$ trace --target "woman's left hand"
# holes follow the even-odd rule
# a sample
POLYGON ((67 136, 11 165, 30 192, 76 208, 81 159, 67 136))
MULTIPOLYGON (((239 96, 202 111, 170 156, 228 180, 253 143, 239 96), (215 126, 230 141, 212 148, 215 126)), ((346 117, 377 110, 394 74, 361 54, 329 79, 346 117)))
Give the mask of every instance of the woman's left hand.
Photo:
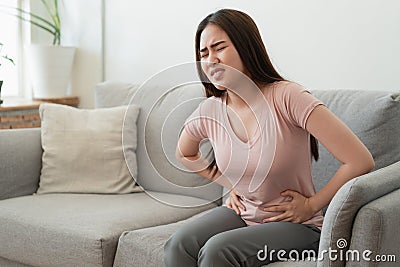
POLYGON ((286 190, 281 193, 281 196, 286 196, 291 197, 291 201, 286 204, 278 205, 265 208, 264 207, 264 211, 273 212, 283 212, 280 214, 263 220, 263 222, 276 222, 281 221, 288 222, 301 223, 309 219, 314 215, 316 211, 314 211, 310 202, 311 198, 307 198, 298 192, 290 190, 286 190))

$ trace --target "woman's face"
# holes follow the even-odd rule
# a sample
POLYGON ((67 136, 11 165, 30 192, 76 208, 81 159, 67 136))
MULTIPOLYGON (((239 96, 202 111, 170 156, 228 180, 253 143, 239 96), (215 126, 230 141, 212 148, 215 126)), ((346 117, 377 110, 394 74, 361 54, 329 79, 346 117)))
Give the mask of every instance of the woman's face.
POLYGON ((208 24, 200 36, 200 57, 202 69, 208 78, 218 90, 226 90, 231 82, 238 76, 242 76, 242 72, 248 76, 242 61, 236 49, 227 34, 220 27, 213 24, 208 24))

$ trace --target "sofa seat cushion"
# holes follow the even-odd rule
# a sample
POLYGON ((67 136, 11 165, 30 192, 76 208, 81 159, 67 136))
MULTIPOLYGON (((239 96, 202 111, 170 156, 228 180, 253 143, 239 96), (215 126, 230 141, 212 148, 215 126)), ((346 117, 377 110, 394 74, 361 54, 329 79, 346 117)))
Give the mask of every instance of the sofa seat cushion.
POLYGON ((144 192, 120 195, 78 194, 51 194, 24 196, 0 201, 0 240, 7 240, 7 242, 0 241, 0 257, 32 266, 112 266, 119 236, 125 231, 171 223, 187 218, 195 214, 215 206, 215 203, 199 206, 197 205, 205 201, 200 199, 186 196, 152 192, 152 196, 157 196, 161 198, 180 199, 176 202, 185 202, 193 208, 183 208, 175 207, 161 203, 144 192))
POLYGON ((0 257, 0 266, 5 267, 31 267, 33 266, 23 264, 13 261, 11 261, 7 259, 0 257))
MULTIPOLYGON (((209 209, 186 219, 173 223, 151 227, 143 229, 139 229, 131 231, 127 231, 122 234, 119 241, 114 263, 114 267, 141 267, 145 266, 158 267, 164 267, 164 245, 171 235, 177 231, 181 226, 209 212, 209 209)), ((269 264, 268 267, 314 267, 318 264, 313 260, 307 260, 303 261, 296 261, 280 262, 269 264)))
POLYGON ((164 252, 163 248, 165 243, 173 233, 175 233, 182 225, 191 221, 207 213, 209 211, 204 211, 187 219, 172 223, 138 230, 124 232, 120 237, 114 263, 114 267, 141 267, 145 266, 160 267, 164 267, 164 262, 163 258, 164 252))

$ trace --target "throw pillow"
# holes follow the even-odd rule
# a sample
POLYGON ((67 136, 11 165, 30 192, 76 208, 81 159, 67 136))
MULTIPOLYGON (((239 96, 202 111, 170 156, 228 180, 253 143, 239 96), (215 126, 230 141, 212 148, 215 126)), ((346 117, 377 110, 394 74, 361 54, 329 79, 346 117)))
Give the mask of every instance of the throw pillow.
POLYGON ((127 149, 135 152, 137 145, 137 134, 136 123, 129 123, 129 129, 125 129, 124 133, 130 136, 124 140, 129 140, 124 147, 122 143, 122 134, 124 119, 136 122, 139 112, 139 107, 131 106, 128 110, 126 106, 91 110, 79 109, 63 105, 45 103, 40 105, 39 110, 42 125, 41 138, 43 153, 41 175, 37 194, 54 193, 99 193, 120 194, 141 191, 140 187, 136 185, 135 180, 131 177, 136 177, 137 169, 136 163, 130 164, 132 175, 130 173, 124 158, 123 149, 127 149))

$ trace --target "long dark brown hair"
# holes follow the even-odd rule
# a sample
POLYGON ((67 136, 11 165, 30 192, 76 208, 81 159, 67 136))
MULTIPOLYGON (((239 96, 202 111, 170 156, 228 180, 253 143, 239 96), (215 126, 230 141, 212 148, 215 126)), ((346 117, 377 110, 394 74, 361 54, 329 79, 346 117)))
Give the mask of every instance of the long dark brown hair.
MULTIPOLYGON (((224 92, 217 89, 208 79, 202 69, 200 61, 200 38, 203 31, 208 24, 213 24, 221 28, 229 37, 237 51, 242 61, 245 68, 250 74, 252 80, 257 84, 261 84, 265 85, 279 81, 286 81, 275 69, 272 64, 269 57, 256 24, 250 16, 243 12, 237 10, 227 9, 221 9, 203 19, 198 26, 195 37, 195 49, 198 74, 206 91, 206 97, 214 96, 219 98, 224 92)), ((310 142, 311 154, 317 162, 319 157, 318 148, 318 143, 315 137, 311 135, 310 142)), ((213 169, 216 165, 215 158, 208 168, 213 169)))

